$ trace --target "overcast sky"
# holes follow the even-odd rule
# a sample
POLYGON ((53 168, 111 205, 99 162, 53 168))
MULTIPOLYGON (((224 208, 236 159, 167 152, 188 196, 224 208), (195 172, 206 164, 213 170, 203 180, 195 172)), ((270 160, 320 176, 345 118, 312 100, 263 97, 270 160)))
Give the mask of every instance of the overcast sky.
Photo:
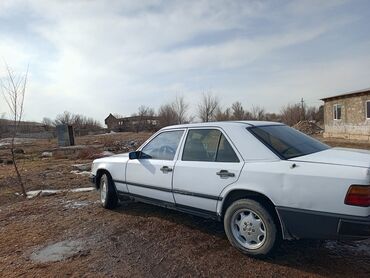
MULTIPOLYGON (((199 1, 50 1, 32 1, 0 0, 0 57, 18 72, 25 71, 28 63, 30 71, 25 107, 25 119, 41 121, 44 116, 52 118, 66 110, 90 116, 102 121, 110 112, 128 115, 136 111, 139 105, 147 105, 156 109, 164 102, 173 100, 176 95, 184 95, 194 111, 202 93, 211 92, 219 97, 224 107, 239 99, 247 109, 257 104, 270 112, 278 112, 281 106, 288 103, 297 103, 303 97, 308 105, 320 105, 320 98, 341 93, 370 87, 370 0, 343 1, 316 0, 298 1, 223 1, 211 0, 199 1)), ((0 97, 0 113, 8 112, 4 100, 0 97)), ((4 65, 1 61, 0 77, 4 76, 4 65)))

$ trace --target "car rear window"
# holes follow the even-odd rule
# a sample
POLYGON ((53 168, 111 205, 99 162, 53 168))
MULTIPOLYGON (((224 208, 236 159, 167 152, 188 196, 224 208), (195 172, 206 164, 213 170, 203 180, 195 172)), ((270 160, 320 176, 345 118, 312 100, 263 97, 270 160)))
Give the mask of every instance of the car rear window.
POLYGON ((295 129, 285 125, 269 125, 267 126, 256 126, 247 128, 253 135, 268 147, 281 158, 286 159, 302 156, 321 151, 331 148, 328 145, 324 144, 317 140, 300 132, 295 129))

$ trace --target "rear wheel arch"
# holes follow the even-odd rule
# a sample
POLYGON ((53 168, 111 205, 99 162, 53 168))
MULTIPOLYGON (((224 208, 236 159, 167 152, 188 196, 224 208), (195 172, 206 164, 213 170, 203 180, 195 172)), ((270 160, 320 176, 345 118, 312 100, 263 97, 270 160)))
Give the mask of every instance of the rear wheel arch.
POLYGON ((273 217, 273 218, 278 229, 278 233, 282 238, 286 238, 285 234, 285 230, 283 224, 280 220, 279 216, 276 210, 274 203, 265 195, 258 192, 248 190, 240 189, 236 189, 229 192, 224 199, 221 212, 221 217, 224 217, 227 209, 231 204, 238 200, 243 199, 250 199, 255 201, 259 203, 269 211, 273 217))

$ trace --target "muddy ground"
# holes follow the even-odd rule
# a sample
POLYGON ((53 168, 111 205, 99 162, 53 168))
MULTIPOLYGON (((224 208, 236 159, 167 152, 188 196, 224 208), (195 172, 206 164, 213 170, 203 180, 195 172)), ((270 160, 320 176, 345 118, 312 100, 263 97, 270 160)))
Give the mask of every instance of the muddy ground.
MULTIPOLYGON (((95 191, 82 193, 65 192, 50 196, 38 197, 25 201, 17 192, 12 165, 0 165, 0 277, 17 277, 21 276, 38 277, 63 277, 67 276, 82 277, 195 277, 199 276, 216 277, 370 277, 370 241, 354 242, 320 241, 300 241, 284 242, 276 253, 266 260, 257 260, 244 256, 229 245, 221 223, 149 205, 138 203, 123 204, 114 211, 104 210, 97 201, 99 197, 95 191)), ((123 150, 135 148, 135 144, 143 142, 150 134, 144 133, 136 134, 126 133, 102 136, 89 136, 76 139, 78 144, 87 145, 91 147, 73 152, 58 152, 52 157, 41 157, 42 152, 55 150, 56 141, 39 141, 24 143, 18 146, 24 150, 24 154, 19 154, 21 168, 28 190, 79 188, 90 186, 86 175, 72 173, 72 164, 90 163, 93 157, 103 151, 119 152, 123 150)), ((331 140, 330 145, 370 149, 369 144, 331 140)), ((3 145, 0 149, 0 159, 7 160, 8 152, 3 145)))

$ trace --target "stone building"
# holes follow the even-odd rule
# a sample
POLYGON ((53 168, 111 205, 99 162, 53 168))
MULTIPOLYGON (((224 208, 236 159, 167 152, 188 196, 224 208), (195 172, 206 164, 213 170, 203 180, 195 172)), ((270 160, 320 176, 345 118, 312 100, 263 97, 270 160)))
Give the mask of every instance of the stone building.
POLYGON ((123 132, 128 131, 132 131, 136 132, 141 131, 154 131, 158 129, 159 125, 158 117, 154 116, 134 116, 128 117, 118 118, 111 114, 105 119, 105 123, 110 131, 123 132))
POLYGON ((323 98, 324 104, 324 124, 325 126, 324 137, 329 138, 327 137, 343 138, 353 140, 359 140, 370 141, 370 88, 367 89, 356 91, 334 96, 323 98))

